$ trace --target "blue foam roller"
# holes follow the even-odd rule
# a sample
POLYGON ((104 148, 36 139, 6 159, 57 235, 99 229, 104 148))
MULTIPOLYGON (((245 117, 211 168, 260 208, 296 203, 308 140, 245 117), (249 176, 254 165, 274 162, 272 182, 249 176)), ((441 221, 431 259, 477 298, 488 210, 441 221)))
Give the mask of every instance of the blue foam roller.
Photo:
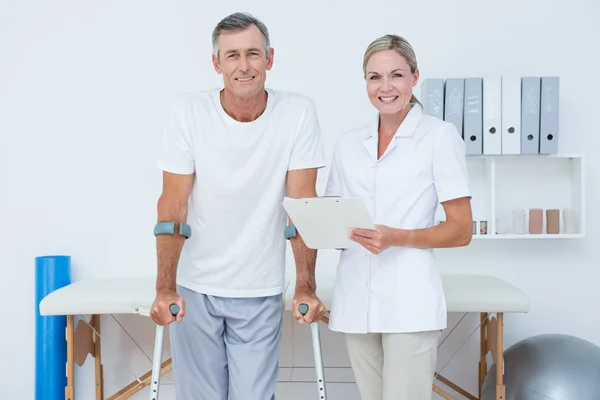
POLYGON ((66 316, 41 316, 39 310, 39 304, 46 295, 71 283, 71 256, 41 256, 35 258, 35 298, 36 315, 35 332, 36 336, 35 395, 35 400, 64 400, 65 390, 67 383, 66 370, 67 354, 66 331, 67 320, 66 316))

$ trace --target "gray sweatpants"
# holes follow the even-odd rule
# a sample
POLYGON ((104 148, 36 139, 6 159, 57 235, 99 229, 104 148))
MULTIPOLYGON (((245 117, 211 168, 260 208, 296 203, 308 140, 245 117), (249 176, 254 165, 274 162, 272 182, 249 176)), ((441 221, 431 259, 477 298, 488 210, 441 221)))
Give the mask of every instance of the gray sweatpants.
POLYGON ((174 322, 169 326, 175 390, 177 400, 274 400, 278 374, 278 366, 284 309, 282 295, 254 298, 228 298, 209 296, 178 286, 178 292, 185 302, 186 314, 181 323, 174 322))

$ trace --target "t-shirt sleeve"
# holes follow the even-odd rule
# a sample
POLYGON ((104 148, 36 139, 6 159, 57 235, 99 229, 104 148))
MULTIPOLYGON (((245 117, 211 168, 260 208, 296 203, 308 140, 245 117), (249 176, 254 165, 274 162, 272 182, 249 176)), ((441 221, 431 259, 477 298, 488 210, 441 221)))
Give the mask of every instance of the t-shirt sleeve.
POLYGON ((433 169, 434 183, 440 203, 454 199, 471 196, 471 189, 466 161, 465 143, 453 124, 445 124, 438 134, 434 149, 433 160, 433 169))
POLYGON ((167 122, 163 132, 162 138, 159 143, 158 160, 158 167, 164 171, 179 174, 191 174, 195 172, 195 167, 193 145, 191 134, 185 115, 185 103, 181 98, 172 103, 167 122))
POLYGON ((300 121, 299 129, 293 147, 289 163, 288 170, 294 170, 312 168, 321 168, 325 166, 324 151, 321 134, 320 125, 315 106, 310 100, 304 115, 300 121))
POLYGON ((342 181, 341 170, 339 164, 339 157, 338 153, 340 144, 338 143, 335 148, 333 154, 328 178, 325 191, 325 196, 342 197, 342 181))

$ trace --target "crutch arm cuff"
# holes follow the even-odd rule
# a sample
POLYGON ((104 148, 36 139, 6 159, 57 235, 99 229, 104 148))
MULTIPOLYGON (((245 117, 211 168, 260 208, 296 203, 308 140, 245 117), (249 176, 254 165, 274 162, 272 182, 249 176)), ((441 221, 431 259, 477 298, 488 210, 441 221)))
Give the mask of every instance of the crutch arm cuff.
POLYGON ((182 222, 178 224, 172 221, 165 221, 156 223, 154 230, 154 236, 163 235, 173 235, 178 234, 185 237, 187 239, 191 238, 192 232, 191 227, 186 223, 182 222), (178 228, 176 231, 176 227, 178 228))

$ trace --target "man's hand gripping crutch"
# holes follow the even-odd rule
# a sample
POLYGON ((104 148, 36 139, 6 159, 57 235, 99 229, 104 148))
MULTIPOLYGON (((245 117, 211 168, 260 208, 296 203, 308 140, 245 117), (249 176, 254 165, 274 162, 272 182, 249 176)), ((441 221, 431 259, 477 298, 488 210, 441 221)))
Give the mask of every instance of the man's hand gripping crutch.
MULTIPOLYGON (((150 386, 150 400, 158 400, 159 395, 161 372, 164 338, 164 334, 165 326, 157 324, 156 327, 155 343, 154 350, 152 372, 152 380, 150 386)), ((170 304, 169 309, 172 316, 175 317, 180 313, 180 307, 176 304, 170 304)))
MULTIPOLYGON (((314 357, 318 388, 319 399, 323 400, 327 400, 323 363, 319 329, 319 320, 311 323, 311 327, 313 351, 314 357)), ((308 305, 303 303, 299 305, 298 310, 304 317, 307 314, 309 309, 308 305)))

